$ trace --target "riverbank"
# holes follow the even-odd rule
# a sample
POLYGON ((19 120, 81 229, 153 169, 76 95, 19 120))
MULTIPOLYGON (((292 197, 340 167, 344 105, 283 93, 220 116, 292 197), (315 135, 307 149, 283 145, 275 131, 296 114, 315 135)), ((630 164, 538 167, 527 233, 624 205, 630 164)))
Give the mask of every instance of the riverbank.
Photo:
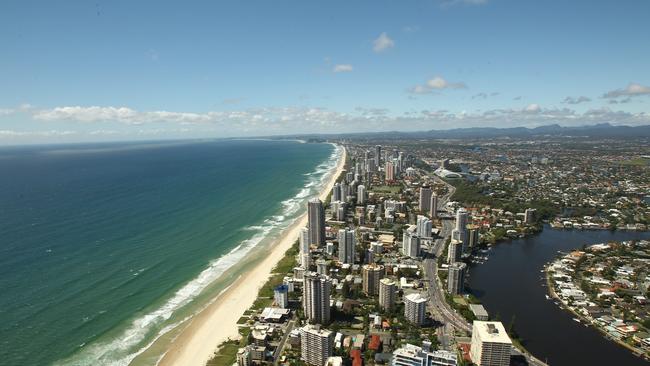
MULTIPOLYGON (((256 300, 260 288, 268 279, 272 270, 294 243, 301 228, 307 224, 307 214, 305 213, 291 224, 270 247, 268 251, 261 253, 256 251, 250 255, 265 255, 264 259, 260 261, 249 271, 242 275, 226 290, 215 298, 209 306, 192 318, 180 334, 175 338, 158 364, 163 365, 205 365, 221 343, 229 339, 235 339, 239 337, 237 322, 242 315, 256 300)), ((321 191, 319 196, 321 200, 325 200, 343 169, 347 158, 345 148, 334 171, 321 191)))
MULTIPOLYGON (((618 287, 617 282, 623 283, 628 280, 622 276, 612 281, 588 270, 607 263, 613 258, 618 260, 612 247, 624 248, 628 245, 633 246, 632 242, 622 243, 597 244, 586 248, 582 251, 576 250, 568 254, 561 255, 544 267, 548 291, 555 304, 574 315, 574 320, 582 323, 586 326, 593 326, 602 336, 627 349, 640 358, 648 360, 650 355, 645 347, 639 342, 647 337, 647 322, 638 319, 634 321, 613 312, 608 306, 620 298, 619 304, 627 303, 621 297, 627 290, 623 287, 618 287)), ((630 306, 627 310, 632 314, 639 314, 644 312, 646 297, 640 296, 624 306, 630 306)), ((620 261, 627 263, 625 267, 633 268, 634 259, 625 258, 620 261)), ((650 243, 646 241, 644 247, 646 252, 650 243)), ((645 250, 636 248, 639 253, 645 250)), ((618 253, 626 249, 617 249, 618 253)), ((645 260, 640 266, 645 266, 645 260)))
POLYGON ((545 226, 543 231, 537 235, 496 245, 490 251, 489 260, 482 264, 471 267, 469 281, 470 293, 476 296, 490 314, 502 320, 507 329, 514 321, 517 333, 524 341, 526 349, 551 365, 558 366, 582 364, 613 364, 629 366, 647 365, 646 361, 634 356, 631 352, 606 339, 592 327, 587 327, 573 320, 571 316, 547 298, 548 293, 547 279, 543 272, 544 266, 554 259, 559 251, 567 252, 586 243, 588 244, 649 238, 647 233, 618 232, 603 231, 553 230, 545 226), (577 352, 564 352, 569 346, 577 352), (590 350, 583 353, 579 350, 590 350))

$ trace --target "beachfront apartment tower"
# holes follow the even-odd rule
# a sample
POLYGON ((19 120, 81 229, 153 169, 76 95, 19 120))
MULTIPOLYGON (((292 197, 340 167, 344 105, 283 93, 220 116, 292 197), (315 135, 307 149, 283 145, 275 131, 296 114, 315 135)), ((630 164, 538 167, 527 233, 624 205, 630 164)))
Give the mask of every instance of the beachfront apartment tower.
POLYGON ((362 274, 363 290, 366 295, 370 296, 374 296, 378 295, 379 291, 380 281, 383 278, 385 270, 383 265, 375 264, 367 264, 362 267, 362 274))
POLYGON ((288 296, 289 288, 288 286, 283 284, 276 287, 275 286, 274 293, 274 301, 277 306, 284 309, 288 308, 289 301, 288 300, 288 296))
POLYGON ((420 188, 419 199, 419 210, 424 213, 428 213, 430 209, 431 201, 432 191, 431 187, 427 186, 423 186, 420 188))
POLYGON ((314 198, 309 201, 308 206, 308 219, 309 241, 309 245, 317 245, 319 248, 325 244, 325 213, 322 202, 318 198, 314 198))
POLYGON ((405 318, 410 322, 417 325, 421 325, 424 324, 427 299, 423 297, 418 293, 413 293, 404 297, 405 308, 404 313, 405 318))
POLYGON ((379 281, 379 305, 382 309, 387 310, 391 310, 395 305, 396 294, 397 288, 396 284, 392 279, 384 278, 379 281))
POLYGON ((464 284, 466 272, 467 267, 465 263, 460 262, 456 262, 451 264, 448 268, 448 292, 452 295, 458 295, 464 293, 464 284))
POLYGON ((300 329, 301 339, 301 359, 308 364, 314 366, 324 366, 328 358, 332 356, 333 352, 334 332, 324 329, 314 325, 307 325, 300 329))
POLYGON ((347 228, 345 229, 340 229, 338 232, 338 246, 339 262, 344 263, 353 264, 355 256, 355 244, 356 240, 355 235, 355 230, 351 230, 347 228))
POLYGON ((470 352, 470 356, 474 364, 481 366, 506 366, 510 365, 510 359, 512 346, 512 342, 505 330, 501 322, 474 321, 473 326, 470 352))
POLYGON ((299 246, 300 244, 299 252, 300 266, 305 269, 308 269, 310 265, 310 240, 309 229, 305 227, 300 229, 299 238, 299 246))
POLYGON ((307 272, 304 274, 303 297, 303 308, 305 317, 313 324, 328 324, 330 320, 330 304, 331 282, 329 278, 314 272, 307 272))

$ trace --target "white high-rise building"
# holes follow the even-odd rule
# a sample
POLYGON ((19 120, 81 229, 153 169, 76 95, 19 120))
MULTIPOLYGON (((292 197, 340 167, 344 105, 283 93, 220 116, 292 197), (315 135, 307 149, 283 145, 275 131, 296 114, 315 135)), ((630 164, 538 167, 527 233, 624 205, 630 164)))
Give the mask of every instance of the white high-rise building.
POLYGON ((505 330, 501 322, 475 321, 473 323, 472 337, 470 351, 470 356, 474 364, 481 366, 506 366, 510 365, 510 361, 512 346, 512 342, 505 330))
POLYGON ((397 287, 395 282, 388 278, 384 278, 379 281, 379 297, 378 299, 380 307, 385 310, 391 310, 395 306, 396 292, 397 287))
POLYGON ((525 224, 530 225, 534 223, 535 219, 536 209, 530 208, 529 208, 525 210, 524 221, 525 224))
POLYGON ((353 264, 355 255, 355 244, 356 240, 355 235, 355 230, 350 230, 346 228, 338 231, 338 239, 339 245, 338 249, 339 257, 339 262, 344 263, 353 264))
POLYGON ((408 229, 403 232, 403 245, 402 249, 404 255, 413 258, 419 257, 420 251, 420 239, 414 231, 408 229))
POLYGON ((417 235, 422 238, 431 238, 432 236, 432 222, 430 219, 423 215, 418 215, 417 218, 417 235))
POLYGON ((452 240, 460 241, 462 244, 462 252, 466 252, 468 245, 467 230, 468 216, 468 212, 463 208, 459 208, 456 214, 456 225, 454 229, 451 234, 452 240))
POLYGON ((457 356, 455 352, 443 350, 437 350, 433 351, 409 344, 405 344, 401 348, 397 349, 393 352, 393 356, 391 366, 453 366, 457 365, 457 356))
POLYGON ((367 195, 366 189, 364 185, 359 185, 357 188, 357 204, 361 205, 365 204, 366 200, 366 193, 367 195))
POLYGON ((383 278, 385 270, 383 265, 375 264, 367 264, 362 267, 362 274, 363 290, 366 295, 371 296, 376 296, 379 292, 380 280, 383 278))
POLYGON ((423 186, 420 188, 419 201, 419 207, 420 211, 424 213, 428 213, 430 209, 431 200, 432 192, 431 188, 427 186, 423 186))
POLYGON ((308 269, 310 265, 310 241, 309 232, 308 228, 304 227, 300 229, 299 240, 299 252, 300 264, 302 268, 308 269))
POLYGON ((466 228, 468 221, 468 213, 466 209, 461 207, 457 210, 456 215, 456 224, 455 229, 459 231, 463 232, 467 229, 466 228))
POLYGON ((438 197, 436 194, 432 194, 431 196, 430 205, 430 211, 429 213, 431 218, 437 218, 438 216, 437 212, 438 204, 438 197))
POLYGON ((314 198, 309 201, 308 206, 308 227, 310 240, 309 241, 309 245, 316 245, 320 247, 325 244, 325 212, 321 201, 317 198, 314 198))
POLYGON ((289 288, 288 286, 283 284, 283 285, 276 286, 274 290, 274 300, 277 306, 284 309, 288 308, 288 296, 289 288))
POLYGON ((304 274, 303 297, 303 308, 305 316, 311 323, 318 324, 328 324, 330 321, 330 304, 331 282, 329 278, 313 272, 307 272, 304 274))
POLYGON ((466 264, 461 262, 456 262, 451 264, 448 268, 448 292, 453 295, 458 295, 464 293, 464 284, 466 272, 466 264))
POLYGON ((413 324, 420 325, 424 324, 426 308, 427 299, 423 297, 418 293, 413 293, 404 297, 405 309, 404 317, 413 324))
POLYGON ((314 325, 307 325, 300 329, 301 339, 301 359, 311 366, 324 366, 328 358, 332 356, 333 350, 334 332, 324 329, 314 325))
POLYGON ((452 239, 449 245, 447 256, 448 254, 447 260, 449 264, 455 263, 460 261, 461 260, 462 250, 462 242, 458 241, 459 240, 452 239))

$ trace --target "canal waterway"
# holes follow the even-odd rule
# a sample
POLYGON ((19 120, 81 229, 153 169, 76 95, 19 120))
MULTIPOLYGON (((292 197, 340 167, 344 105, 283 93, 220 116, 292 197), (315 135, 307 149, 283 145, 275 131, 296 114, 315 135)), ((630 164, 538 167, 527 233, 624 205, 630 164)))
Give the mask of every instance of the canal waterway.
POLYGON ((522 339, 526 348, 535 356, 553 366, 584 365, 614 365, 623 366, 648 365, 649 363, 633 355, 630 351, 607 339, 593 327, 588 327, 573 320, 572 314, 562 309, 551 300, 546 299, 547 291, 543 270, 544 265, 556 257, 559 251, 566 251, 587 245, 612 241, 622 241, 634 239, 650 239, 650 232, 556 230, 546 226, 540 234, 526 238, 500 243, 489 251, 489 258, 485 263, 471 266, 469 283, 472 293, 479 298, 492 318, 498 317, 506 327, 514 319, 514 328, 522 339))

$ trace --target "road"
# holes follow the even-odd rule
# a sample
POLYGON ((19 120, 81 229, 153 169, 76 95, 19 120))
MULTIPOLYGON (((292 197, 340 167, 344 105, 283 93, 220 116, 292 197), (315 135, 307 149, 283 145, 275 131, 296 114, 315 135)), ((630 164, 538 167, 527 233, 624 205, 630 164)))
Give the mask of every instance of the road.
MULTIPOLYGON (((435 240, 423 262, 424 277, 427 284, 427 289, 430 301, 428 303, 429 310, 435 319, 443 324, 438 329, 438 337, 443 349, 453 350, 454 344, 453 345, 456 330, 460 330, 470 335, 472 330, 472 325, 467 322, 464 317, 451 308, 451 307, 446 301, 445 292, 442 283, 438 274, 437 258, 444 252, 444 246, 454 227, 454 220, 442 220, 442 227, 439 234, 440 238, 435 240)), ((512 355, 523 355, 526 359, 529 365, 540 366, 547 366, 547 364, 531 355, 513 347, 512 355)), ((455 188, 436 176, 436 180, 447 185, 449 192, 439 199, 439 207, 444 207, 454 193, 455 188)))
POLYGON ((293 329, 295 325, 295 319, 291 319, 288 323, 283 336, 275 351, 273 355, 273 363, 274 365, 278 365, 279 356, 281 355, 289 335, 293 329))

